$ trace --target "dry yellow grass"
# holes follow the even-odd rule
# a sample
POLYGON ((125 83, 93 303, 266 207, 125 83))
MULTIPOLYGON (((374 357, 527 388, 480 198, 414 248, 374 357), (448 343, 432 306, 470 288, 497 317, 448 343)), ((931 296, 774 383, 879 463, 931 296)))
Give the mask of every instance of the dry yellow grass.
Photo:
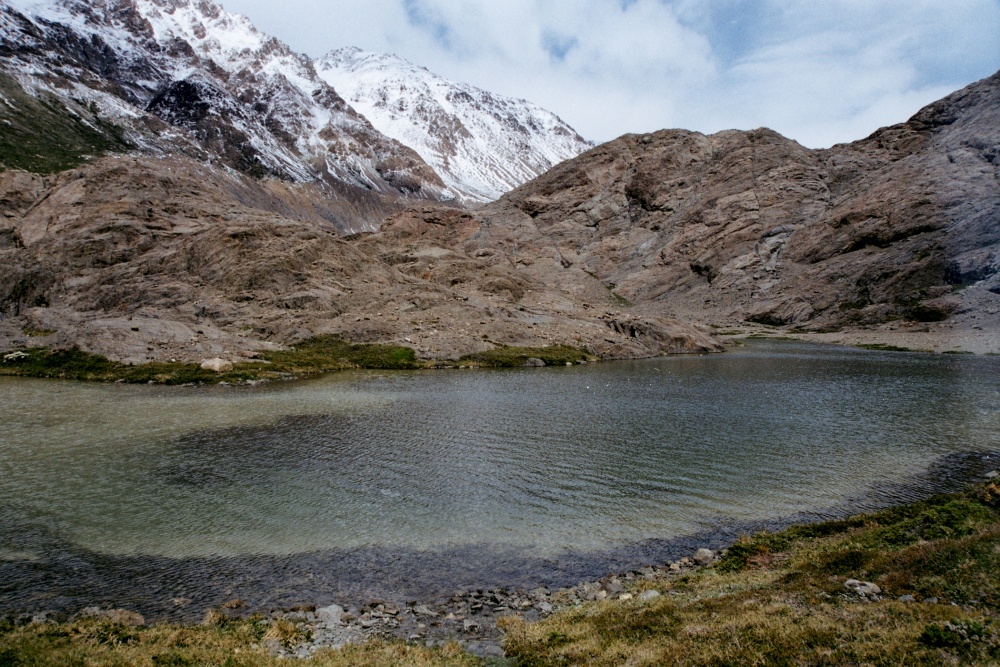
POLYGON ((811 665, 1000 665, 1000 629, 993 626, 1000 610, 1000 520, 993 495, 976 492, 961 496, 941 497, 879 514, 747 539, 735 546, 719 566, 657 586, 664 595, 651 601, 609 601, 587 604, 536 624, 507 620, 507 652, 523 667, 558 665, 798 666, 811 665), (876 582, 886 591, 883 599, 872 601, 850 593, 843 584, 850 577, 876 582), (938 603, 900 602, 900 595, 912 595, 917 601, 938 599, 938 603))
POLYGON ((85 621, 79 623, 32 625, 0 632, 0 667, 277 667, 292 664, 308 667, 384 667, 388 665, 403 665, 415 667, 473 667, 481 664, 480 660, 464 652, 455 644, 431 649, 397 643, 371 642, 365 645, 325 651, 308 660, 292 661, 275 657, 263 646, 269 638, 283 643, 297 641, 300 632, 293 624, 267 626, 253 621, 239 621, 213 626, 156 626, 148 628, 131 628, 99 621, 85 621))

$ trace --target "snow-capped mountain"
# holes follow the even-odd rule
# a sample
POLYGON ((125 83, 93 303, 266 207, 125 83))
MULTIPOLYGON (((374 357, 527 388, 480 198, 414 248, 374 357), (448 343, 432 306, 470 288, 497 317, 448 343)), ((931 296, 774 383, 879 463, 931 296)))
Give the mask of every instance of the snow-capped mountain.
POLYGON ((470 85, 451 82, 397 56, 366 52, 356 48, 346 48, 332 52, 315 63, 317 73, 343 96, 381 132, 414 149, 443 179, 447 186, 473 201, 489 201, 543 173, 559 162, 576 156, 593 146, 555 115, 527 101, 500 96, 470 85))
POLYGON ((316 62, 255 29, 247 18, 227 12, 210 0, 0 0, 0 71, 38 99, 54 100, 80 123, 97 128, 117 127, 113 142, 156 153, 179 153, 254 175, 270 175, 297 182, 327 181, 405 197, 489 201, 592 146, 556 116, 526 101, 497 96, 468 85, 452 83, 397 57, 343 48, 316 62))
POLYGON ((439 177, 413 150, 377 131, 367 120, 348 105, 328 83, 318 77, 310 59, 291 51, 286 45, 257 31, 246 18, 226 12, 208 0, 0 0, 0 67, 30 93, 58 98, 76 116, 95 111, 125 127, 128 140, 141 148, 196 153, 199 157, 250 173, 269 174, 300 182, 328 178, 377 191, 440 199, 452 198, 439 177))

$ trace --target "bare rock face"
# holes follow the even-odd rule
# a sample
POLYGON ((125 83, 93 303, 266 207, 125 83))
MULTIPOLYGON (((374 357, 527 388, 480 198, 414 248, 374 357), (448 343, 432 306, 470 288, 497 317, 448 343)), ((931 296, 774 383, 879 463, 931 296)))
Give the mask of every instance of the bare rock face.
POLYGON ((710 136, 677 130, 622 137, 562 164, 478 214, 491 231, 493 244, 506 249, 508 256, 568 288, 585 271, 646 314, 667 314, 720 324, 745 321, 809 330, 872 325, 893 321, 938 322, 970 312, 996 311, 1000 280, 1000 125, 1000 73, 924 109, 907 123, 878 131, 866 140, 825 150, 809 150, 769 130, 729 131, 710 136))
POLYGON ((396 198, 354 196, 358 188, 325 189, 271 179, 260 180, 186 156, 106 158, 45 178, 11 170, 0 174, 0 351, 28 344, 27 332, 48 332, 45 345, 73 345, 124 361, 235 359, 320 334, 338 334, 351 341, 403 344, 427 359, 450 359, 502 345, 537 347, 561 343, 582 347, 603 358, 632 358, 723 349, 708 327, 753 322, 806 331, 873 326, 978 327, 997 340, 1000 314, 1000 73, 924 109, 907 123, 881 130, 863 141, 814 152, 767 130, 704 135, 676 130, 620 138, 568 161, 488 206, 472 211, 427 201, 404 209, 396 198), (352 220, 382 220, 378 232, 355 233, 352 220))
POLYGON ((491 251, 480 252, 481 221, 460 210, 436 206, 406 211, 393 216, 380 233, 345 237, 323 216, 353 211, 350 201, 323 202, 299 187, 274 181, 259 181, 182 158, 107 158, 49 178, 8 171, 0 179, 7 242, 0 250, 0 350, 28 343, 21 331, 55 331, 44 342, 50 346, 77 345, 112 358, 134 363, 172 359, 199 363, 210 358, 231 359, 320 334, 336 333, 351 341, 410 345, 424 358, 447 359, 505 344, 534 347, 560 343, 586 347, 602 357, 637 357, 677 351, 698 352, 722 349, 710 334, 677 321, 615 313, 616 301, 597 281, 586 276, 594 303, 584 306, 491 251))

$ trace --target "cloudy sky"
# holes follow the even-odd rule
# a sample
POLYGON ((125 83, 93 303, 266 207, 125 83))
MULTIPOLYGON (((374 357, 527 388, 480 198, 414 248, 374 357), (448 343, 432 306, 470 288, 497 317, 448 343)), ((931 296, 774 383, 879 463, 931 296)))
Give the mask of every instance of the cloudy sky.
POLYGON ((445 77, 536 102, 560 115, 590 140, 605 141, 624 133, 678 127, 706 132, 768 126, 813 148, 861 138, 879 127, 905 120, 922 106, 1000 69, 1000 0, 281 0, 220 0, 226 9, 248 15, 260 29, 315 57, 345 45, 398 54, 445 77))

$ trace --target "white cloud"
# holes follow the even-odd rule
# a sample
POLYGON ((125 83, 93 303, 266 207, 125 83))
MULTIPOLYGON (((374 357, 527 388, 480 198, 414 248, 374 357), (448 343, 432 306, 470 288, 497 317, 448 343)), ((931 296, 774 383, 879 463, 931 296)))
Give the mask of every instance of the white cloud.
POLYGON ((220 0, 227 9, 247 14, 262 29, 315 57, 340 46, 356 45, 369 50, 394 52, 447 77, 534 101, 556 112, 590 139, 606 140, 623 133, 678 126, 708 132, 726 128, 771 127, 811 147, 858 139, 880 126, 905 120, 923 105, 1000 67, 1000 0, 619 0, 283 0, 220 0))

